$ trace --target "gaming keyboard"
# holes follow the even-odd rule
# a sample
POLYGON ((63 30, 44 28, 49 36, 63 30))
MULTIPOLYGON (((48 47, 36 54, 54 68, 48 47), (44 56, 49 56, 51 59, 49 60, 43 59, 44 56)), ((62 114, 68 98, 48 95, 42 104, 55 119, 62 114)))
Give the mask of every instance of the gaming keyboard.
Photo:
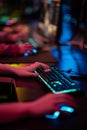
POLYGON ((76 84, 72 79, 64 74, 60 69, 55 66, 52 66, 50 67, 51 71, 47 72, 46 73, 42 67, 40 67, 33 71, 36 73, 39 73, 39 77, 38 75, 40 81, 42 81, 45 85, 46 86, 54 93, 56 94, 61 93, 67 93, 79 91, 81 88, 78 86, 76 84))

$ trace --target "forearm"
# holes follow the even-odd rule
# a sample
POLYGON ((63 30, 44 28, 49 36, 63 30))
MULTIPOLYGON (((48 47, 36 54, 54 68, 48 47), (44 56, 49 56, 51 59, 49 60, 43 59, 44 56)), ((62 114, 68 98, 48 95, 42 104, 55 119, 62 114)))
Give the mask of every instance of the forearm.
POLYGON ((29 103, 8 103, 6 104, 1 104, 0 107, 0 123, 6 123, 18 120, 19 119, 23 118, 29 115, 30 117, 31 115, 31 110, 28 110, 31 108, 29 103))
POLYGON ((15 73, 15 70, 18 68, 10 66, 5 64, 1 64, 0 62, 0 72, 3 73, 15 73))

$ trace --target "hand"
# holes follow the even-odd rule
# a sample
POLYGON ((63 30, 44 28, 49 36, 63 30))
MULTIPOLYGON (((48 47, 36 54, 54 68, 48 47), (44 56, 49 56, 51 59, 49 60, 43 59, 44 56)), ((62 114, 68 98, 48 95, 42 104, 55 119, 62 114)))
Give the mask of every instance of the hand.
POLYGON ((48 94, 45 96, 44 96, 37 100, 31 103, 31 112, 32 116, 41 116, 45 114, 52 113, 56 111, 60 111, 60 107, 59 109, 60 104, 63 104, 61 103, 69 105, 75 108, 76 108, 76 104, 74 99, 70 96, 67 94, 52 94, 54 93, 50 94, 52 93, 48 94))
POLYGON ((14 71, 17 75, 23 77, 21 76, 25 77, 24 76, 26 77, 31 76, 36 77, 40 74, 37 73, 34 73, 33 71, 40 66, 42 66, 45 72, 46 71, 50 71, 50 67, 47 65, 43 63, 39 62, 36 62, 28 66, 20 68, 16 68, 14 71))
POLYGON ((13 26, 13 31, 16 31, 14 32, 25 34, 25 35, 30 33, 30 29, 29 26, 24 25, 20 23, 21 24, 19 24, 14 27, 13 26))
POLYGON ((21 40, 28 41, 28 39, 27 35, 25 35, 22 33, 18 33, 14 34, 8 34, 7 37, 6 41, 7 39, 7 41, 16 42, 16 41, 21 40))
POLYGON ((0 43, 0 54, 5 54, 7 49, 8 49, 9 45, 4 43, 0 43))
POLYGON ((27 52, 28 50, 32 50, 34 47, 33 48, 32 44, 27 44, 23 43, 19 45, 19 50, 20 48, 19 54, 23 54, 27 52))

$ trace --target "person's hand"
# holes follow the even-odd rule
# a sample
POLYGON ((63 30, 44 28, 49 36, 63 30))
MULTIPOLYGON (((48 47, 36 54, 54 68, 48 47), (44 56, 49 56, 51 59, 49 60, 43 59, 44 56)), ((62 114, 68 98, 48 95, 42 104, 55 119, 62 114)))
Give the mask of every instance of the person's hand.
POLYGON ((13 29, 11 27, 7 26, 5 27, 3 27, 3 32, 8 33, 12 33, 13 31, 13 29))
POLYGON ((56 111, 61 111, 62 112, 60 109, 60 104, 65 104, 73 107, 76 108, 76 103, 74 99, 70 96, 67 94, 55 94, 51 93, 49 94, 48 94, 35 101, 34 100, 31 104, 31 112, 32 116, 41 116, 45 114, 52 113, 56 111))
POLYGON ((33 48, 32 44, 27 44, 23 43, 19 45, 19 50, 20 48, 19 54, 23 54, 27 52, 28 50, 31 51, 34 47, 33 48))
POLYGON ((30 76, 36 77, 40 74, 36 73, 33 72, 33 71, 40 66, 43 67, 44 71, 50 71, 50 67, 46 64, 40 62, 36 62, 28 66, 20 68, 16 68, 14 71, 18 76, 23 77, 29 77, 27 76, 31 77, 30 76))
POLYGON ((9 45, 4 43, 1 43, 0 46, 0 54, 5 54, 7 49, 8 49, 9 45))
POLYGON ((36 62, 28 66, 24 67, 25 69, 31 72, 35 70, 37 68, 41 66, 44 70, 45 71, 50 71, 50 67, 46 64, 40 62, 36 62))
POLYGON ((24 33, 17 33, 15 34, 7 34, 7 39, 6 40, 8 41, 15 42, 19 40, 24 40, 25 42, 28 41, 28 36, 23 34, 24 33))
POLYGON ((13 26, 13 31, 18 32, 16 33, 29 34, 30 33, 30 29, 29 26, 24 25, 20 23, 21 24, 19 24, 14 27, 13 26))

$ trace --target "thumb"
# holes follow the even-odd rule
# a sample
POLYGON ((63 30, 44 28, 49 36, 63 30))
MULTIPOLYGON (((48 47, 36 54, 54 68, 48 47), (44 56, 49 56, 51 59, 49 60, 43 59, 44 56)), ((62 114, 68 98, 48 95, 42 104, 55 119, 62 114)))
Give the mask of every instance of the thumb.
POLYGON ((38 77, 40 75, 38 73, 34 73, 30 72, 29 71, 28 76, 38 77))

